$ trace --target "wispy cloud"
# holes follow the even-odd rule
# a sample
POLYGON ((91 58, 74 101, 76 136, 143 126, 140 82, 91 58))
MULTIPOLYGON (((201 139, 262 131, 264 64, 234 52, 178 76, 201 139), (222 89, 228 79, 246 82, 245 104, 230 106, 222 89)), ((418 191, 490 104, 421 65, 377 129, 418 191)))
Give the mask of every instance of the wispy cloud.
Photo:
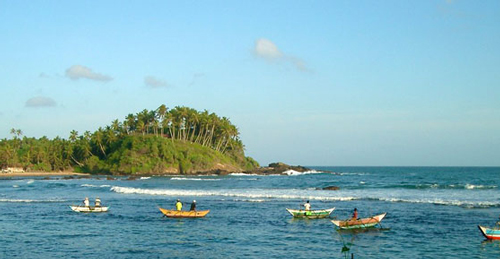
POLYGON ((146 76, 144 79, 144 81, 145 85, 150 87, 153 88, 167 87, 169 86, 167 82, 163 80, 155 78, 156 77, 150 76, 146 76))
POLYGON ((281 59, 284 55, 282 53, 274 43, 267 39, 261 38, 256 41, 255 44, 254 52, 257 57, 263 58, 270 61, 281 59))
POLYGON ((189 82, 189 86, 191 86, 195 85, 196 82, 200 79, 206 76, 205 75, 204 73, 195 73, 193 76, 193 77, 190 83, 189 82))
POLYGON ((39 74, 39 77, 42 78, 50 78, 50 76, 46 74, 43 72, 39 74))
POLYGON ((261 39, 256 40, 253 52, 256 57, 261 58, 269 62, 284 62, 292 64, 296 68, 301 71, 309 71, 305 64, 303 60, 297 57, 287 54, 283 53, 276 45, 276 44, 269 40, 264 38, 259 38, 261 39))
POLYGON ((25 106, 27 107, 31 107, 35 108, 40 107, 51 107, 56 106, 56 103, 52 98, 40 96, 36 96, 38 97, 34 97, 27 100, 25 106))
POLYGON ((77 80, 81 78, 84 78, 97 81, 102 81, 104 82, 111 81, 113 78, 107 75, 102 74, 94 72, 90 68, 80 65, 74 65, 69 68, 65 71, 65 76, 68 77, 73 80, 77 80))

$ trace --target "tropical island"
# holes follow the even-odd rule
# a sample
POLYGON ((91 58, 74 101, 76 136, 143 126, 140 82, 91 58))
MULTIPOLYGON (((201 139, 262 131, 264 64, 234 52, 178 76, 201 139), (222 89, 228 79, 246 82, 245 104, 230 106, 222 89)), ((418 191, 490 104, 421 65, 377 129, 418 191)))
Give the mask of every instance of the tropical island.
POLYGON ((124 121, 114 120, 110 125, 98 128, 94 133, 87 131, 81 134, 74 130, 70 132, 68 139, 57 137, 51 140, 46 137, 36 138, 22 136, 21 129, 12 129, 13 139, 0 139, 0 168, 4 171, 12 167, 25 172, 68 172, 113 175, 146 175, 193 174, 223 174, 233 172, 252 172, 259 169, 259 164, 253 159, 244 155, 244 146, 239 137, 239 132, 236 126, 232 124, 228 118, 219 116, 206 110, 201 112, 191 108, 178 106, 171 109, 162 104, 155 110, 144 110, 135 114, 128 114, 124 121))

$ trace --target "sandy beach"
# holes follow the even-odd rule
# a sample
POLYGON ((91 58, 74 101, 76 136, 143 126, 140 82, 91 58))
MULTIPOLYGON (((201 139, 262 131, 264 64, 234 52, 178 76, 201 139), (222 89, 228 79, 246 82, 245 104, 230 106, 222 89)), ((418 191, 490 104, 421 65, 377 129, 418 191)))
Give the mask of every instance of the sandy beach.
POLYGON ((67 171, 53 172, 48 172, 34 171, 32 172, 18 172, 0 173, 0 177, 15 177, 36 176, 48 176, 46 177, 53 176, 87 176, 91 174, 81 173, 79 173, 67 171))

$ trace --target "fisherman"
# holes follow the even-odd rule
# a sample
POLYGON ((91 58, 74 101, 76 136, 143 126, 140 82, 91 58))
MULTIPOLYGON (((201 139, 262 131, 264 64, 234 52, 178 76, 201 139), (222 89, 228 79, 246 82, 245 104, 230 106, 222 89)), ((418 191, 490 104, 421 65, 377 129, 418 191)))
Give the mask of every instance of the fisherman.
POLYGON ((192 200, 194 201, 191 203, 190 211, 196 211, 196 200, 192 200))
POLYGON ((310 211, 311 209, 311 205, 308 199, 305 204, 303 204, 304 207, 306 211, 310 211))
POLYGON ((174 206, 176 206, 176 210, 179 211, 183 210, 182 209, 182 205, 183 206, 180 200, 181 199, 177 199, 176 205, 174 206))
POLYGON ((90 207, 90 202, 88 197, 85 197, 84 201, 83 202, 85 207, 90 207))
POLYGON ((352 216, 352 220, 357 220, 358 218, 358 213, 357 208, 354 208, 353 215, 352 216))
POLYGON ((95 207, 101 207, 101 201, 99 197, 96 197, 95 202, 95 207))

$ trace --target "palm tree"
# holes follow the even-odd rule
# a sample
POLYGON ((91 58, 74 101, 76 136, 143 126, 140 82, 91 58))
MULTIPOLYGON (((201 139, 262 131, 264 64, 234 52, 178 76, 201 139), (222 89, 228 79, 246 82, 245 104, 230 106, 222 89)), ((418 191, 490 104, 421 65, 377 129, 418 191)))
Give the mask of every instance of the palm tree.
POLYGON ((70 133, 70 137, 69 138, 72 142, 76 142, 76 141, 78 137, 78 132, 76 130, 72 130, 70 133))
POLYGON ((136 117, 132 114, 128 114, 126 117, 126 123, 128 127, 127 128, 127 134, 129 134, 135 130, 136 128, 136 117))
POLYGON ((106 156, 105 148, 104 148, 103 144, 104 132, 102 128, 100 126, 99 128, 93 135, 93 141, 97 144, 101 151, 104 156, 106 156))
POLYGON ((138 129, 143 133, 141 134, 145 135, 145 130, 146 126, 144 122, 145 121, 139 120, 137 123, 137 127, 136 125, 137 129, 138 129))
POLYGON ((157 114, 160 127, 160 133, 163 137, 164 131, 163 133, 164 127, 164 122, 167 111, 167 109, 166 105, 163 104, 157 108, 157 114))

